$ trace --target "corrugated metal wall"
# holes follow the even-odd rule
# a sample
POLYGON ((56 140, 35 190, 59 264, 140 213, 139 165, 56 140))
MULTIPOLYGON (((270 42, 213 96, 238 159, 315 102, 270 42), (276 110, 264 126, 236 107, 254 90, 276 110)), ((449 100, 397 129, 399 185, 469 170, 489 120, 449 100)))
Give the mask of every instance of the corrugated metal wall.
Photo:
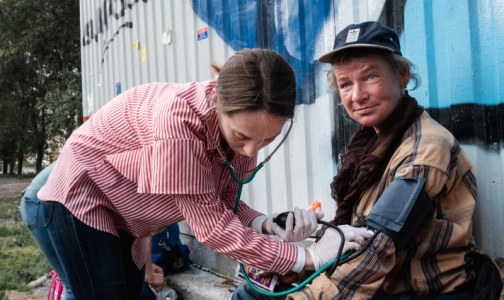
MULTIPOLYGON (((491 254, 504 256, 504 152, 503 148, 504 124, 504 1, 441 0, 406 1, 402 0, 328 0, 324 1, 282 0, 81 0, 81 29, 83 73, 84 115, 90 115, 119 93, 139 84, 156 81, 183 82, 211 79, 210 62, 223 62, 241 48, 265 47, 283 54, 296 71, 298 84, 298 105, 293 132, 281 149, 251 183, 245 187, 243 197, 254 208, 265 213, 280 212, 298 206, 307 206, 315 199, 321 200, 328 220, 335 215, 335 205, 330 196, 329 184, 334 176, 339 158, 346 146, 354 125, 334 102, 334 96, 326 89, 325 66, 315 61, 319 55, 331 49, 335 34, 350 23, 377 20, 395 29, 400 35, 404 55, 418 65, 418 72, 422 78, 422 86, 412 93, 433 116, 454 133, 471 159, 477 173, 479 198, 476 210, 474 232, 480 245, 491 254)), ((260 151, 260 159, 267 156, 273 146, 260 151)))

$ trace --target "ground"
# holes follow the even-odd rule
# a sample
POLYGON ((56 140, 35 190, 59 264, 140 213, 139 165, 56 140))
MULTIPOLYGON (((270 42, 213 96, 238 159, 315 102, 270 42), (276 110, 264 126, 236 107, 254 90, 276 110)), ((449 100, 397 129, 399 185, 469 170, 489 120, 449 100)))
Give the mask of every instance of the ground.
POLYGON ((22 179, 6 178, 0 177, 0 198, 21 197, 21 192, 28 187, 32 179, 30 178, 26 179, 22 179))
POLYGON ((47 298, 47 296, 43 296, 39 294, 31 294, 31 295, 24 292, 10 291, 7 294, 9 300, 29 300, 27 299, 34 300, 46 300, 47 298))
MULTIPOLYGON (((19 214, 19 202, 21 198, 21 192, 27 188, 32 179, 19 179, 0 177, 0 300, 3 300, 2 296, 6 286, 12 287, 6 293, 9 300, 20 300, 24 299, 37 300, 47 299, 47 295, 50 279, 43 280, 41 285, 30 291, 27 282, 22 282, 17 285, 12 284, 13 279, 7 277, 11 274, 28 273, 20 275, 19 281, 30 281, 40 277, 44 274, 49 272, 50 268, 31 237, 19 214), (30 279, 21 280, 22 275, 30 279)), ((166 277, 167 286, 175 288, 183 294, 186 300, 196 299, 201 300, 228 300, 231 295, 230 289, 236 287, 238 283, 231 279, 219 275, 200 267, 192 267, 188 271, 166 277)))
POLYGON ((23 179, 19 179, 0 177, 0 256, 1 260, 0 265, 2 265, 0 273, 0 300, 4 295, 2 290, 15 288, 15 290, 6 291, 7 299, 14 300, 28 299, 37 300, 46 299, 46 294, 31 291, 24 281, 29 281, 42 274, 47 270, 49 266, 43 257, 29 234, 28 230, 23 224, 19 214, 19 202, 21 198, 21 192, 27 188, 31 181, 31 178, 23 179), (33 269, 28 267, 33 265, 33 269))

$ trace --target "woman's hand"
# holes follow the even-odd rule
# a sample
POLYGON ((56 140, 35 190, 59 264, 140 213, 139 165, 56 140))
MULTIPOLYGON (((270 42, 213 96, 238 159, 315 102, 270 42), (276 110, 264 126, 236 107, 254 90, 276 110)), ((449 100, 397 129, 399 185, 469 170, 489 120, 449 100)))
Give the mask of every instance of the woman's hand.
POLYGON ((263 224, 263 228, 266 233, 273 235, 278 235, 284 242, 298 242, 306 239, 317 230, 317 220, 323 218, 324 214, 322 213, 315 212, 311 209, 307 211, 296 207, 293 214, 289 213, 287 217, 285 230, 283 229, 272 220, 279 214, 270 215, 267 220, 263 224), (296 225, 293 227, 294 221, 296 225))
MULTIPOLYGON (((308 253, 305 265, 305 269, 310 270, 312 266, 316 270, 317 270, 329 262, 336 258, 341 242, 341 236, 334 228, 328 228, 318 243, 313 247, 307 249, 308 253)), ((342 231, 345 237, 345 243, 342 251, 342 255, 352 249, 359 250, 365 243, 365 239, 369 238, 373 235, 364 228, 357 228, 347 225, 338 226, 342 231)))
POLYGON ((145 281, 154 289, 158 292, 160 292, 164 287, 164 273, 162 268, 154 264, 152 264, 152 270, 153 271, 148 274, 146 271, 145 277, 145 281))

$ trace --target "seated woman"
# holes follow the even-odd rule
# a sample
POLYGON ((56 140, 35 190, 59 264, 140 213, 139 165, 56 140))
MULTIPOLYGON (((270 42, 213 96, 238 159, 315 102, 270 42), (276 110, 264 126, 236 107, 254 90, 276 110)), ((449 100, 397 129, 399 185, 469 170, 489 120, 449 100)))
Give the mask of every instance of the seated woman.
MULTIPOLYGON (((471 282, 475 275, 468 254, 476 248, 472 232, 472 219, 476 198, 476 181, 470 161, 452 134, 434 120, 428 114, 405 89, 411 79, 417 87, 419 80, 417 75, 411 72, 412 63, 401 55, 398 37, 394 31, 376 22, 349 25, 337 35, 334 50, 322 56, 319 61, 332 64, 332 69, 328 76, 329 84, 337 90, 347 113, 360 124, 344 154, 338 173, 331 184, 332 194, 338 205, 335 219, 331 223, 338 225, 349 224, 363 224, 373 208, 386 200, 383 196, 392 183, 405 178, 421 178, 427 201, 431 209, 412 211, 414 220, 423 213, 426 217, 418 222, 419 226, 405 243, 396 243, 395 239, 384 233, 379 233, 368 249, 356 259, 337 268, 330 278, 322 274, 303 290, 289 295, 287 299, 434 299, 471 299, 471 282)), ((267 299, 243 285, 237 291, 234 299, 267 299)), ((401 206, 406 206, 411 197, 396 196, 394 200, 401 206)), ((314 265, 317 270, 322 265, 314 265)))

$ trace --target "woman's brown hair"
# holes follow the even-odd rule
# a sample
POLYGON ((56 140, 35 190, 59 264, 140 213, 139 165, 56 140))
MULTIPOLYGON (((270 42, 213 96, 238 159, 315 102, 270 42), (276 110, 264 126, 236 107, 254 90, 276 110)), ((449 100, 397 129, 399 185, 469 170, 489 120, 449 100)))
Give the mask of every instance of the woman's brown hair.
POLYGON ((219 99, 217 108, 220 112, 230 115, 238 112, 247 111, 263 111, 269 114, 282 117, 293 118, 294 114, 296 99, 296 81, 294 71, 286 60, 280 55, 268 49, 244 49, 233 55, 222 67, 212 63, 212 68, 218 75, 218 82, 216 88, 217 95, 219 99))

